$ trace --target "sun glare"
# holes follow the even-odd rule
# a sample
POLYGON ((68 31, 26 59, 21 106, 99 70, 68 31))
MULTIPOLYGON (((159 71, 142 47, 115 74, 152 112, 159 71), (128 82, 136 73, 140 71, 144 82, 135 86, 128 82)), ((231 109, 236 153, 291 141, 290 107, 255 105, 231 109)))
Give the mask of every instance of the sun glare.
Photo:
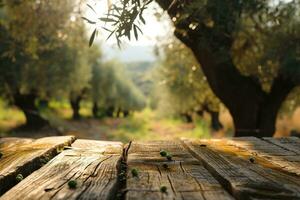
MULTIPOLYGON (((145 25, 141 24, 140 27, 144 33, 140 35, 137 41, 133 38, 130 42, 126 39, 124 40, 127 45, 134 46, 154 46, 157 40, 157 37, 164 35, 168 33, 167 31, 172 31, 172 27, 171 27, 169 18, 166 15, 156 4, 152 4, 149 9, 146 10, 145 14, 146 23, 145 25), (159 20, 157 15, 160 15, 159 20)), ((96 13, 86 5, 85 12, 86 17, 97 22, 97 18, 102 17, 106 15, 108 11, 108 2, 103 0, 91 0, 87 2, 95 9, 97 13, 96 13)), ((108 25, 98 22, 97 26, 99 29, 102 36, 100 36, 100 40, 106 40, 109 35, 109 33, 102 28, 108 25)), ((115 39, 111 38, 104 43, 112 45, 116 43, 115 39)), ((94 26, 87 24, 92 33, 94 26)))

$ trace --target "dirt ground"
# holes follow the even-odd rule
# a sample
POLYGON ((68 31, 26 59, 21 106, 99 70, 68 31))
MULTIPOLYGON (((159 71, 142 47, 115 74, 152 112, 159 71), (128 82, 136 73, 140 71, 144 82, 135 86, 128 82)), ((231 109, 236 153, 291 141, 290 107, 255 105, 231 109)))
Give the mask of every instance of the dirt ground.
MULTIPOLYGON (((102 120, 90 118, 84 118, 77 121, 64 119, 61 123, 54 128, 50 127, 46 127, 38 131, 19 130, 15 129, 2 136, 19 137, 26 137, 37 138, 55 135, 67 135, 69 134, 74 135, 78 138, 94 139, 99 140, 115 140, 128 141, 134 139, 146 140, 157 139, 172 139, 182 137, 207 137, 207 133, 203 134, 204 130, 199 128, 198 124, 189 123, 167 122, 155 118, 152 114, 148 114, 152 116, 147 116, 143 113, 129 119, 121 118, 109 118, 102 120)), ((292 116, 285 116, 278 119, 276 126, 277 129, 275 137, 288 136, 293 129, 300 130, 300 108, 298 108, 292 116)), ((233 129, 232 118, 228 112, 225 112, 220 115, 220 120, 224 126, 225 131, 211 132, 211 137, 218 138, 228 136, 228 131, 233 129)))

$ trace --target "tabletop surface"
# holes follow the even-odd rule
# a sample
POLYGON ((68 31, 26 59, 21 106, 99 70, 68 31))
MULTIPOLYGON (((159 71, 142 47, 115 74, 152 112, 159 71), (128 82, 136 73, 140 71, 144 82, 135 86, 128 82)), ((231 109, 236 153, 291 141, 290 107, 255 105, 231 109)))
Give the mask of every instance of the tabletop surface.
POLYGON ((260 199, 300 199, 300 139, 296 137, 278 138, 257 138, 253 137, 214 139, 187 139, 163 141, 135 141, 125 144, 118 142, 77 139, 73 136, 61 136, 36 139, 20 138, 0 138, 0 200, 53 199, 94 199, 109 200, 113 199, 144 200, 174 199, 179 200, 260 199))

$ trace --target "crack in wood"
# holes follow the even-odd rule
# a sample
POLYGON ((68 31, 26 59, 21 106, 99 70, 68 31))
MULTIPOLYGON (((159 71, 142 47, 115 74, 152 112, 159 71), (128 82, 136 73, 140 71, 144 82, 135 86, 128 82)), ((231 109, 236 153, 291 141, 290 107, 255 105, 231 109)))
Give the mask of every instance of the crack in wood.
POLYGON ((172 189, 173 192, 176 196, 176 191, 171 179, 169 174, 168 173, 167 178, 168 180, 172 189))
POLYGON ((162 173, 158 165, 156 166, 159 173, 161 177, 162 175, 162 173))
POLYGON ((119 160, 117 166, 117 182, 114 188, 114 192, 112 192, 109 198, 111 200, 125 200, 125 196, 128 190, 126 189, 127 173, 127 163, 128 153, 132 143, 131 141, 127 144, 126 144, 124 148, 123 147, 122 155, 119 160))
POLYGON ((182 162, 180 160, 179 165, 180 163, 180 167, 182 171, 182 172, 187 173, 183 166, 182 167, 182 162))
MULTIPOLYGON (((56 190, 49 198, 49 199, 53 199, 56 194, 62 189, 64 185, 72 179, 77 173, 77 172, 74 174, 64 182, 63 182, 57 187, 52 189, 56 189, 56 190)), ((77 166, 75 166, 75 167, 70 169, 68 173, 72 172, 77 166)))

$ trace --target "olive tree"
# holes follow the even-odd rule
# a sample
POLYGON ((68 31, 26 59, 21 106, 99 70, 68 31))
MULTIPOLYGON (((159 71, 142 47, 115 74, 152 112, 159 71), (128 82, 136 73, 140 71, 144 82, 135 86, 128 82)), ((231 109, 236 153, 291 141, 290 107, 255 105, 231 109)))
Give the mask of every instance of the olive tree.
POLYGON ((0 9, 1 13, 0 26, 0 69, 1 95, 6 96, 10 101, 24 112, 26 119, 26 125, 33 128, 40 128, 48 123, 40 114, 37 105, 38 99, 48 99, 52 97, 64 95, 69 91, 78 90, 88 81, 88 68, 80 66, 86 66, 84 57, 83 48, 80 44, 87 46, 86 42, 83 38, 84 33, 82 28, 78 28, 74 20, 76 17, 74 10, 78 6, 77 1, 66 0, 66 1, 55 0, 35 1, 11 1, 5 0, 3 5, 0 9), (81 42, 76 41, 76 36, 81 42), (71 28, 72 32, 68 32, 71 28))
POLYGON ((91 89, 93 102, 94 102, 93 111, 94 116, 104 116, 113 117, 115 112, 118 117, 122 111, 125 117, 132 111, 141 110, 145 105, 145 98, 141 92, 134 84, 130 79, 125 78, 124 74, 126 73, 122 66, 119 62, 113 61, 107 61, 97 65, 93 66, 93 73, 91 89))

